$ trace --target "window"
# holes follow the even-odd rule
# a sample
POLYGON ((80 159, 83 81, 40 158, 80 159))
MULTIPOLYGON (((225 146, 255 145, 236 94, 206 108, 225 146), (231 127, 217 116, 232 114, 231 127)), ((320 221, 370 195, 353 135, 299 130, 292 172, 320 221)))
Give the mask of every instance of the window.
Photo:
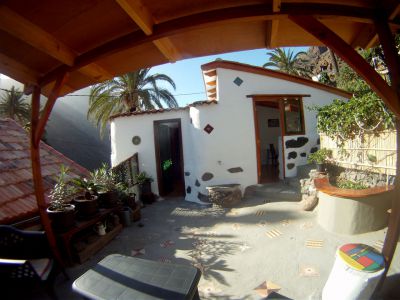
POLYGON ((302 102, 300 97, 295 97, 291 98, 282 98, 282 104, 281 109, 283 110, 285 135, 304 134, 304 118, 303 113, 302 102))

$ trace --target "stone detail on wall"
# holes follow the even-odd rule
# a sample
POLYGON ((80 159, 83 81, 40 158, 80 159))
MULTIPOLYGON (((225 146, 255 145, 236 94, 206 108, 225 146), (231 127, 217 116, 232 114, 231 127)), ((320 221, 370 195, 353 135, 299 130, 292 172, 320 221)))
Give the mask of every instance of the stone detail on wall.
POLYGON ((209 134, 214 130, 214 126, 213 128, 210 124, 207 124, 204 128, 203 130, 209 134))
POLYGON ((314 152, 318 151, 318 147, 312 147, 310 151, 310 153, 316 153, 314 152))
POLYGON ((240 167, 232 167, 234 168, 229 168, 227 171, 231 173, 236 173, 243 172, 243 169, 240 167))
POLYGON ((288 159, 295 159, 297 157, 297 153, 294 151, 290 152, 288 154, 288 159))
POLYGON ((190 174, 192 173, 188 172, 183 173, 186 175, 184 176, 190 176, 190 174))
POLYGON ((306 211, 310 211, 314 209, 318 203, 318 192, 314 184, 314 179, 319 178, 326 176, 318 172, 314 169, 312 170, 311 170, 309 174, 309 178, 302 179, 300 180, 302 199, 300 203, 299 203, 302 209, 306 211))
POLYGON ((238 86, 240 86, 243 82, 243 81, 240 77, 236 77, 233 82, 238 86))
POLYGON ((196 178, 195 185, 196 187, 200 187, 201 184, 200 183, 196 178))
POLYGON ((294 168, 295 166, 295 164, 293 163, 289 163, 288 162, 287 167, 289 170, 294 168))
POLYGON ((199 192, 198 193, 197 197, 200 201, 204 202, 209 203, 210 201, 208 196, 203 194, 199 192))
POLYGON ((242 197, 240 188, 240 184, 228 184, 224 185, 219 185, 207 187, 207 189, 209 193, 209 198, 210 202, 219 206, 226 207, 231 207, 240 202, 242 197))
POLYGON ((186 190, 187 194, 190 194, 191 192, 191 188, 189 185, 186 190))
POLYGON ((208 181, 212 179, 214 176, 213 174, 209 172, 205 172, 202 176, 202 180, 204 181, 208 181))
POLYGON ((306 157, 308 155, 304 152, 303 152, 301 153, 300 154, 301 157, 306 157))
POLYGON ((288 140, 285 142, 286 148, 299 148, 304 146, 309 140, 307 137, 297 137, 299 138, 295 139, 288 140))

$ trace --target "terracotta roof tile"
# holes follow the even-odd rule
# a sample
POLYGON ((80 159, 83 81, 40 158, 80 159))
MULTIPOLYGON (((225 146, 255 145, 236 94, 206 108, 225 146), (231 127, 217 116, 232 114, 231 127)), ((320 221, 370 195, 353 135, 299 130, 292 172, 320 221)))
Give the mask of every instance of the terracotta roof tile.
MULTIPOLYGON (((30 154, 30 141, 27 132, 19 125, 15 121, 8 119, 0 119, 0 224, 10 224, 37 215, 38 211, 33 185, 32 176, 30 154)), ((70 168, 72 174, 79 176, 83 176, 88 174, 88 170, 77 164, 41 141, 40 145, 41 153, 41 161, 43 181, 46 200, 47 194, 55 182, 54 176, 59 173, 60 164, 64 164, 70 168)))

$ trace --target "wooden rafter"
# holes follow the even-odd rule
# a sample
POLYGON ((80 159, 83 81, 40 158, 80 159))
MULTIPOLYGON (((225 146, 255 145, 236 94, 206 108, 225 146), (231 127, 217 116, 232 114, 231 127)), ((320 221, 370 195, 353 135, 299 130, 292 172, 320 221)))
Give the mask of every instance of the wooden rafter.
MULTIPOLYGON (((267 26, 266 47, 269 48, 274 48, 276 45, 275 41, 276 41, 278 34, 279 23, 279 19, 274 19, 270 21, 268 21, 267 26)), ((273 0, 272 3, 272 9, 273 13, 278 13, 281 9, 281 0, 273 0)))
MULTIPOLYGON (((272 7, 268 7, 264 4, 250 5, 238 7, 223 8, 182 17, 153 25, 153 33, 147 36, 144 32, 136 31, 110 41, 77 57, 74 66, 69 67, 69 71, 74 71, 98 60, 127 49, 160 39, 185 32, 191 30, 222 24, 241 21, 245 22, 254 21, 278 19, 286 19, 289 14, 295 15, 301 13, 307 15, 336 17, 345 18, 362 22, 373 24, 374 16, 374 10, 370 8, 360 8, 356 10, 352 7, 344 5, 316 4, 311 3, 307 5, 292 3, 282 3, 280 13, 273 13, 272 7)), ((40 81, 41 86, 45 85, 56 79, 61 72, 65 71, 65 66, 61 66, 42 77, 40 81)))
MULTIPOLYGON (((141 29, 146 35, 152 35, 153 31, 154 21, 152 16, 148 9, 143 4, 141 0, 116 0, 123 9, 131 18, 141 29)), ((168 37, 164 37, 153 41, 153 43, 159 50, 170 62, 174 62, 182 58, 178 50, 171 41, 168 37)))
POLYGON ((2 72, 6 75, 8 75, 12 74, 13 78, 22 82, 30 83, 34 83, 35 84, 39 82, 40 76, 37 72, 27 67, 23 64, 1 53, 0 54, 0 68, 2 72))
POLYGON ((55 103, 60 94, 61 90, 63 87, 67 79, 67 73, 63 73, 57 80, 49 96, 47 101, 43 112, 38 121, 37 126, 34 132, 34 138, 33 142, 35 146, 39 146, 40 140, 44 132, 45 127, 55 103))
POLYGON ((27 20, 13 11, 2 5, 0 8, 0 29, 1 29, 47 54, 67 65, 71 66, 74 64, 74 60, 77 55, 61 42, 56 39, 51 35, 33 23, 27 20))
POLYGON ((386 82, 355 50, 326 26, 311 16, 297 16, 293 15, 288 17, 298 25, 318 39, 324 44, 332 49, 336 53, 365 80, 378 95, 397 116, 400 116, 400 104, 397 100, 397 95, 394 89, 386 83, 386 82))

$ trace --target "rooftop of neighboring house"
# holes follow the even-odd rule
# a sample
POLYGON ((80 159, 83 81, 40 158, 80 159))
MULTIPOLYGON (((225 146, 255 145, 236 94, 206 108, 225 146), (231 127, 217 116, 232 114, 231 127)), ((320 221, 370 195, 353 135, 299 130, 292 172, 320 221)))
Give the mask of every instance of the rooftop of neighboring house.
MULTIPOLYGON (((32 174, 30 152, 30 140, 28 132, 24 129, 16 122, 10 119, 0 119, 0 224, 12 224, 36 216, 38 213, 32 178, 32 174)), ((61 163, 69 168, 69 177, 88 175, 88 170, 84 168, 41 141, 40 144, 40 155, 43 181, 46 199, 49 192, 55 182, 55 178, 59 173, 61 163)))
POLYGON ((203 101, 197 101, 187 105, 183 107, 165 108, 148 110, 140 111, 136 111, 124 113, 116 114, 110 117, 110 120, 121 117, 132 116, 140 115, 153 114, 166 112, 175 111, 179 111, 188 109, 191 107, 195 107, 205 105, 213 104, 217 104, 217 100, 207 100, 203 101))
POLYGON ((216 100, 217 69, 219 68, 245 72, 259 75, 264 76, 276 78, 308 86, 329 92, 333 94, 347 98, 351 98, 352 94, 340 89, 317 82, 303 77, 291 75, 286 73, 261 67, 232 61, 221 60, 217 60, 202 65, 201 68, 203 72, 203 78, 205 83, 207 96, 208 100, 216 100))

